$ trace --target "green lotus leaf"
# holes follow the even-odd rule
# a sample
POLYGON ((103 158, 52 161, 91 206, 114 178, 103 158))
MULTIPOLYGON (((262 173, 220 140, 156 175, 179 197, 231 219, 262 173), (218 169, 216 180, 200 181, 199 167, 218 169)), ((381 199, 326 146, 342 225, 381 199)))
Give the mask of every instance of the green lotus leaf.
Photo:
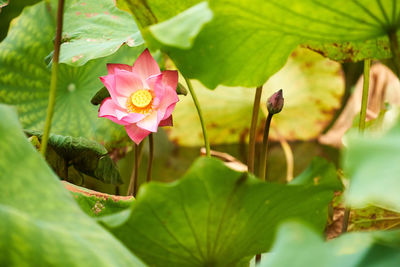
MULTIPOLYGON (((122 180, 118 170, 113 160, 109 157, 108 152, 104 146, 94 141, 79 137, 64 136, 51 134, 47 143, 64 161, 63 167, 70 164, 77 170, 85 174, 95 178, 105 183, 117 184, 121 184, 122 180)), ((37 136, 41 141, 42 133, 37 131, 26 131, 27 136, 37 136)), ((59 172, 55 170, 57 174, 59 172)))
MULTIPOLYGON (((46 114, 51 73, 43 60, 53 48, 53 38, 55 31, 54 17, 48 11, 44 3, 40 3, 34 6, 26 8, 11 29, 5 40, 0 43, 0 102, 16 106, 24 129, 43 131, 46 114)), ((73 67, 63 64, 59 66, 58 88, 57 87, 55 110, 51 129, 53 133, 66 136, 83 137, 101 142, 110 142, 127 138, 124 128, 106 119, 98 119, 98 108, 90 104, 90 99, 103 86, 98 77, 107 73, 106 63, 123 63, 132 64, 137 56, 143 51, 144 46, 133 48, 124 46, 113 56, 101 59, 93 60, 82 67, 73 67)))
POLYGON ((143 50, 143 39, 137 26, 134 20, 130 14, 117 8, 112 0, 89 0, 81 1, 75 0, 66 2, 64 14, 64 24, 60 57, 59 62, 71 65, 80 66, 93 59, 110 55, 114 53, 124 44, 133 47, 139 47, 143 50))
POLYGON ((133 203, 134 199, 133 197, 127 197, 111 195, 87 189, 83 187, 77 186, 70 183, 64 181, 64 186, 69 190, 80 207, 85 213, 92 217, 99 218, 105 216, 115 215, 130 209, 133 203))
POLYGON ((310 223, 319 231, 323 231, 327 217, 327 206, 333 195, 333 191, 326 186, 308 182, 300 185, 286 185, 262 182, 247 173, 239 173, 228 168, 221 161, 211 158, 199 158, 181 180, 168 184, 154 182, 144 185, 140 189, 129 219, 123 224, 109 230, 138 256, 151 266, 228 266, 245 265, 252 255, 268 250, 273 240, 275 228, 279 222, 291 217, 300 218, 310 223))
POLYGON ((293 180, 289 183, 292 185, 300 184, 312 184, 320 186, 327 186, 327 188, 335 191, 339 191, 343 189, 343 186, 341 182, 338 178, 335 165, 331 162, 329 162, 323 158, 319 157, 315 157, 307 168, 293 180))
MULTIPOLYGON (((286 0, 254 1, 250 4, 244 0, 217 0, 209 2, 209 8, 213 15, 213 20, 207 24, 199 19, 196 26, 202 29, 194 40, 193 45, 187 50, 187 33, 183 31, 183 37, 172 41, 164 38, 165 32, 150 31, 158 25, 147 26, 149 30, 143 30, 144 37, 150 46, 157 47, 163 50, 171 57, 185 77, 197 79, 209 88, 214 88, 219 85, 254 87, 263 84, 284 65, 289 55, 298 44, 307 44, 333 58, 355 61, 367 58, 387 58, 389 54, 387 41, 389 34, 394 40, 399 29, 398 15, 400 11, 400 5, 396 4, 396 0, 378 1, 374 0, 352 1, 342 0, 327 2, 323 0, 310 0, 300 1, 286 0), (351 56, 347 48, 353 49, 355 55, 351 56), (334 47, 334 43, 340 44, 340 48, 334 47), (178 39, 182 40, 179 44, 175 43, 178 39)), ((183 21, 178 13, 193 6, 199 1, 174 1, 175 5, 159 0, 147 1, 149 11, 161 25, 168 21, 168 32, 174 32, 171 36, 181 33, 183 21), (180 7, 178 11, 173 10, 176 6, 180 7)), ((186 23, 193 23, 189 16, 186 23)))
POLYGON ((88 217, 78 206, 68 191, 64 189, 62 185, 39 153, 27 140, 18 121, 15 111, 4 105, 0 105, 0 112, 2 116, 0 123, 0 181, 2 185, 0 189, 0 248, 0 266, 81 266, 84 260, 86 266, 144 266, 141 262, 122 244, 93 220, 88 217))

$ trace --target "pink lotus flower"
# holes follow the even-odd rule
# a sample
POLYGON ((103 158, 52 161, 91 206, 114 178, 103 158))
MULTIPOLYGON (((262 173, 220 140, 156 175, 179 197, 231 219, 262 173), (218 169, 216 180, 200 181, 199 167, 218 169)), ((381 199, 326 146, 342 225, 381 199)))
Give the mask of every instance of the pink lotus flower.
POLYGON ((178 80, 178 75, 177 71, 165 71, 161 72, 157 63, 146 48, 136 61, 133 66, 122 64, 107 64, 108 75, 99 77, 109 92, 111 97, 106 98, 101 104, 99 111, 99 117, 105 117, 118 124, 124 125, 128 135, 137 145, 148 135, 152 132, 157 132, 158 126, 172 126, 172 112, 176 104, 179 100, 176 91, 178 80))

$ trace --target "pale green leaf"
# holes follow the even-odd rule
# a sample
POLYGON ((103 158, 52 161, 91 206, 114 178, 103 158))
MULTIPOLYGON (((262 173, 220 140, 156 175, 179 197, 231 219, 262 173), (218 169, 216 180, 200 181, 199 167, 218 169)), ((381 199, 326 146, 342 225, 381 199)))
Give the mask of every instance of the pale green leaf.
POLYGON ((328 242, 324 241, 318 234, 302 224, 291 222, 281 226, 277 234, 277 238, 271 252, 263 256, 260 267, 287 266, 297 267, 314 266, 337 267, 335 266, 348 267, 357 267, 361 266, 370 267, 374 266, 377 267, 383 266, 387 267, 398 266, 400 259, 400 248, 399 244, 400 236, 400 231, 388 232, 350 233, 343 235, 336 239, 328 242))
MULTIPOLYGON (((336 109, 340 107, 341 99, 344 89, 344 81, 339 64, 324 58, 316 53, 305 49, 297 49, 293 53, 284 68, 271 78, 264 87, 261 102, 261 106, 265 116, 260 112, 260 117, 267 117, 266 102, 271 94, 282 88, 285 101, 283 110, 273 117, 272 123, 271 138, 275 139, 280 135, 289 140, 305 140, 315 138, 320 134, 332 118, 336 109)), ((246 139, 251 120, 254 97, 254 88, 228 87, 219 87, 213 91, 208 90, 198 82, 192 82, 204 114, 206 126, 211 144, 238 143, 246 139)), ((177 105, 174 112, 174 127, 168 130, 170 138, 179 144, 188 146, 203 145, 203 139, 200 125, 195 107, 191 98, 183 97, 177 105)), ((263 124, 259 124, 259 133, 263 132, 263 124)))
POLYGON ((171 19, 149 27, 149 30, 153 36, 154 36, 161 42, 167 45, 174 46, 184 49, 190 48, 192 44, 194 39, 200 31, 202 27, 212 19, 212 13, 208 7, 207 1, 202 3, 198 4, 179 14, 171 19), (176 25, 180 25, 180 27, 173 27, 176 25))
POLYGON ((348 147, 345 151, 343 158, 343 166, 345 173, 350 179, 350 185, 346 195, 346 200, 349 205, 361 208, 369 205, 373 205, 400 212, 400 193, 399 195, 400 181, 399 177, 400 171, 400 166, 398 163, 400 160, 400 136, 399 125, 398 125, 384 136, 379 138, 368 136, 363 137, 354 135, 348 137, 347 143, 348 147))

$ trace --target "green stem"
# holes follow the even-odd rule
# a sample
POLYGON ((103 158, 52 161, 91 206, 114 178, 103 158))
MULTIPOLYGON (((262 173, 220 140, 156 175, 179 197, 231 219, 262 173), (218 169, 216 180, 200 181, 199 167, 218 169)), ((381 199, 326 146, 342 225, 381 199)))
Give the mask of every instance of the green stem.
POLYGON ((151 133, 148 138, 149 140, 149 156, 148 163, 147 174, 146 181, 149 182, 151 181, 152 171, 152 166, 154 155, 154 147, 153 134, 151 133))
POLYGON ((185 77, 184 77, 191 95, 194 103, 196 107, 197 111, 200 121, 202 129, 206 152, 207 157, 209 157, 211 156, 210 151, 210 146, 209 142, 206 128, 205 124, 204 119, 201 108, 196 95, 193 88, 191 83, 190 80, 185 77))
MULTIPOLYGON (((365 129, 365 125, 367 109, 368 100, 369 88, 370 73, 371 61, 370 59, 366 59, 364 62, 364 71, 362 99, 360 115, 359 127, 359 131, 362 135, 363 134, 365 129)), ((342 233, 348 232, 347 231, 351 209, 348 207, 346 207, 345 210, 342 227, 342 233)))
POLYGON ((52 63, 52 67, 50 87, 49 100, 47 110, 47 114, 45 123, 45 127, 43 133, 41 149, 42 156, 46 156, 47 145, 50 134, 51 123, 54 111, 55 100, 57 87, 58 71, 59 54, 60 50, 62 30, 63 24, 63 18, 64 0, 58 0, 57 18, 57 22, 56 35, 54 47, 54 53, 52 63))
POLYGON ((266 181, 266 173, 267 157, 268 145, 268 141, 270 126, 273 114, 269 113, 267 118, 264 130, 263 143, 261 152, 260 161, 259 177, 264 181, 266 181))
POLYGON ((249 136, 248 160, 248 170, 250 173, 254 173, 255 152, 256 140, 256 134, 258 118, 259 111, 260 107, 260 103, 262 92, 262 86, 258 86, 256 90, 253 107, 252 117, 249 136))
POLYGON ((143 143, 142 141, 139 145, 134 144, 133 148, 134 152, 134 165, 131 176, 127 194, 129 196, 135 196, 136 198, 136 194, 138 189, 138 176, 140 161, 140 157, 142 149, 143 143))
POLYGON ((390 46, 391 44, 392 59, 394 64, 395 72, 396 70, 396 74, 400 79, 400 55, 398 41, 396 30, 395 30, 390 33, 389 34, 390 46))
POLYGON ((359 130, 360 133, 363 133, 365 128, 366 117, 367 109, 368 98, 369 90, 369 84, 370 72, 371 60, 367 58, 364 62, 364 75, 363 86, 362 99, 360 115, 359 130))

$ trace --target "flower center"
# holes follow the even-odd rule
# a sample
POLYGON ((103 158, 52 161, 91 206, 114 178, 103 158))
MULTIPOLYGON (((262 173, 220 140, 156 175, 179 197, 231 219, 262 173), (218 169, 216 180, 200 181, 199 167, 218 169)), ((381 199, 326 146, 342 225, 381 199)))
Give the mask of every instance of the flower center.
POLYGON ((131 100, 132 104, 139 108, 143 108, 147 106, 151 103, 152 99, 152 97, 151 93, 147 90, 142 89, 137 91, 133 94, 131 96, 131 100))
POLYGON ((142 89, 137 91, 130 96, 127 101, 127 108, 128 112, 146 114, 151 112, 152 108, 153 95, 152 94, 149 90, 142 89))

